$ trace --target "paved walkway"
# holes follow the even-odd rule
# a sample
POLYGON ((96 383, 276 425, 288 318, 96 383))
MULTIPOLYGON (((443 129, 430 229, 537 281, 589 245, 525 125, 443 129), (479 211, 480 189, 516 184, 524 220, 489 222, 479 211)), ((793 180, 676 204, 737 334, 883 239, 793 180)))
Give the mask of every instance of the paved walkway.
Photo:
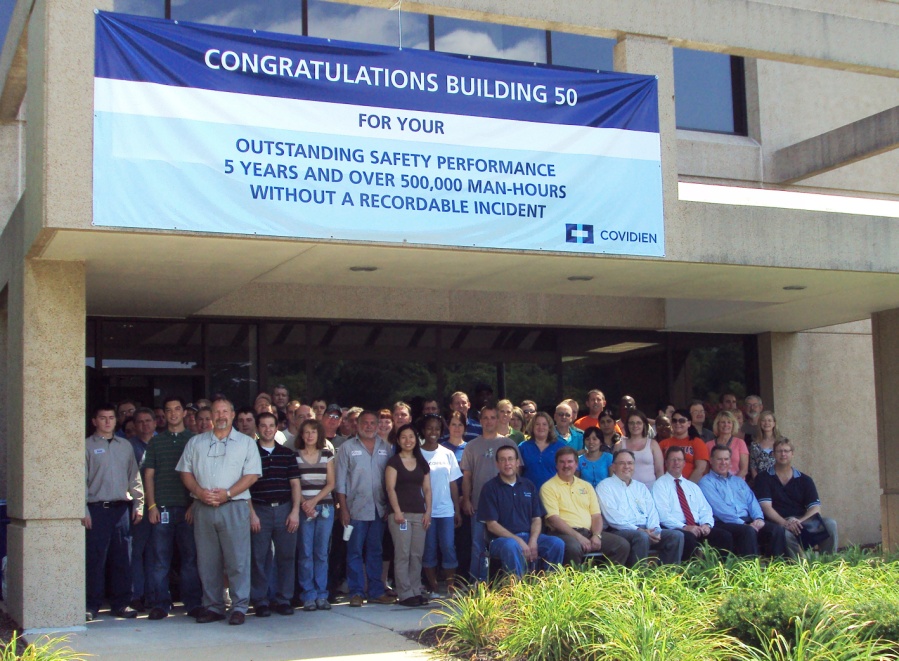
MULTIPOLYGON (((102 611, 99 620, 88 623, 84 631, 67 633, 69 646, 76 651, 105 660, 139 661, 226 660, 280 661, 299 660, 356 661, 421 660, 429 658, 424 649, 398 632, 420 630, 439 620, 438 616, 426 608, 367 605, 357 609, 341 604, 329 611, 305 612, 299 610, 289 617, 276 615, 263 619, 248 615, 245 625, 230 627, 225 621, 201 625, 180 612, 161 621, 148 621, 145 614, 135 620, 116 619, 102 611)), ((37 635, 30 635, 29 640, 36 641, 37 635)))

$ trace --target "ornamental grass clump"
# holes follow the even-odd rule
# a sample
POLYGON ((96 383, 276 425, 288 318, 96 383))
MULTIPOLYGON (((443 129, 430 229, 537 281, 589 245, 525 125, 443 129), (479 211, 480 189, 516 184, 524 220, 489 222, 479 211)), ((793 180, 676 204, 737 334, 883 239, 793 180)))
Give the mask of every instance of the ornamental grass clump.
POLYGON ((65 645, 68 641, 67 637, 51 638, 43 635, 33 643, 24 645, 24 640, 13 631, 12 639, 4 644, 0 644, 0 661, 83 661, 90 654, 80 654, 65 645))

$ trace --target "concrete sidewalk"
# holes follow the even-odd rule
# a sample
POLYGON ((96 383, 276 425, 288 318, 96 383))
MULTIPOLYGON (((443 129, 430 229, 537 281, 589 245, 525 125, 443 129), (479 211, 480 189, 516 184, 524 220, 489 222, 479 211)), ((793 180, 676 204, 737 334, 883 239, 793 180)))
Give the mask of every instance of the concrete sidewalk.
MULTIPOLYGON (((88 623, 84 631, 68 632, 68 645, 74 650, 104 660, 141 661, 160 661, 251 660, 255 661, 326 660, 384 661, 396 659, 427 659, 426 650, 398 632, 421 630, 441 619, 427 607, 417 608, 370 605, 355 609, 341 603, 329 611, 304 612, 299 610, 289 617, 276 615, 262 619, 249 614, 244 625, 231 627, 225 621, 200 625, 181 612, 160 621, 148 621, 145 614, 135 620, 115 619, 105 610, 96 621, 88 623)), ((39 637, 33 633, 28 639, 33 642, 39 637)))

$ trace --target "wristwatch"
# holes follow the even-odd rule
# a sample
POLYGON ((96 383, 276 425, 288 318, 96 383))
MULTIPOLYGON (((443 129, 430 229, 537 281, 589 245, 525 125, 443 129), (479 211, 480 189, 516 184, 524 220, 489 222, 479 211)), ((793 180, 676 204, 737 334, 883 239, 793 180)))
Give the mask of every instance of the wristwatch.
POLYGON ((231 494, 229 489, 227 490, 226 491, 226 497, 229 502, 231 499, 231 494))

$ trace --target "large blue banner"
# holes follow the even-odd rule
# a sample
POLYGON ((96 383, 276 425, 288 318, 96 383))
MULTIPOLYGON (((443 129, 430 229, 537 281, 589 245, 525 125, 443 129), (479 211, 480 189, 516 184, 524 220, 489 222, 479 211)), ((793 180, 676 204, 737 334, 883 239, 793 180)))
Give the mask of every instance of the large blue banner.
POLYGON ((96 25, 94 172, 94 221, 95 225, 328 239, 661 256, 664 247, 656 78, 530 65, 412 50, 323 40, 98 12, 96 25))

